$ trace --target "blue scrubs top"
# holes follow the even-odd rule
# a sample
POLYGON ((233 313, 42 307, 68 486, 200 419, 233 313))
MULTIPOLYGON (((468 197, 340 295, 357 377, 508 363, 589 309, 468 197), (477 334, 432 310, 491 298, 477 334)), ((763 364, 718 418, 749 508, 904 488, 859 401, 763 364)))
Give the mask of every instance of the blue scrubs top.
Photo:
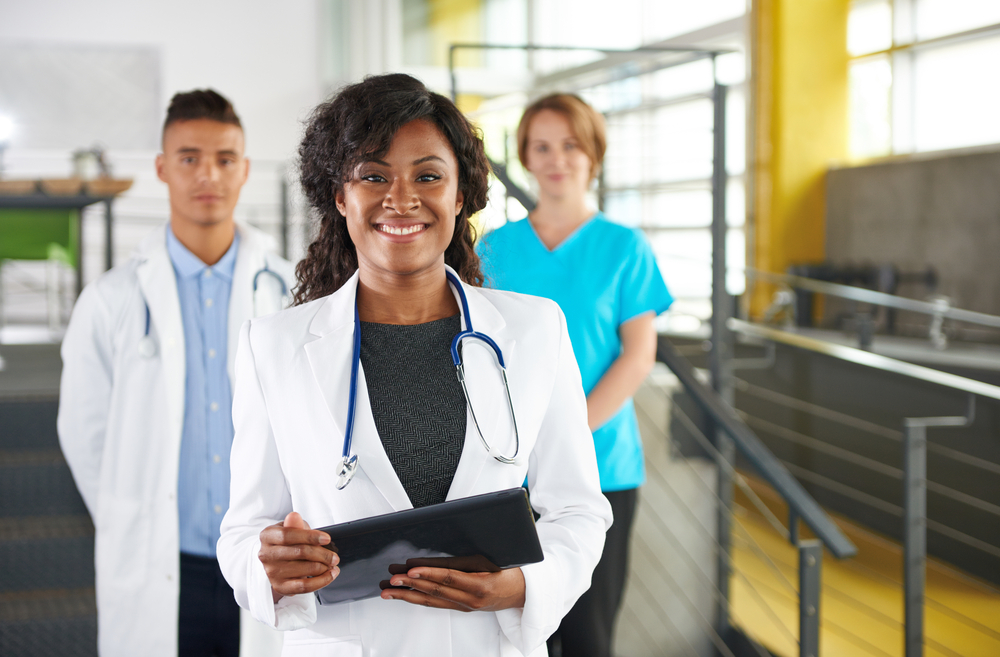
MULTIPOLYGON (((488 287, 545 297, 557 302, 566 316, 570 338, 580 368, 584 390, 588 395, 622 350, 618 330, 622 324, 644 313, 661 314, 674 301, 663 280, 650 245, 641 232, 610 221, 598 212, 552 251, 547 250, 528 220, 511 222, 483 236, 478 247, 488 287)), ((631 397, 614 416, 593 433, 603 491, 635 489, 645 481, 644 457, 633 404, 631 397)))

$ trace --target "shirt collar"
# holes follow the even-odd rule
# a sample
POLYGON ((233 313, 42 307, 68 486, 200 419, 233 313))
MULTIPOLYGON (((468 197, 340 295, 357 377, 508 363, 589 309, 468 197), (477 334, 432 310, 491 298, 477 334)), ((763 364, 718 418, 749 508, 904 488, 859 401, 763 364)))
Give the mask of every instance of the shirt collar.
POLYGON ((176 272, 182 277, 192 277, 200 275, 207 269, 211 270, 214 275, 219 275, 231 281, 234 273, 237 252, 240 238, 239 231, 234 231, 234 238, 230 247, 218 262, 211 266, 207 265, 189 250, 178 240, 170 226, 168 224, 166 242, 169 255, 176 272))

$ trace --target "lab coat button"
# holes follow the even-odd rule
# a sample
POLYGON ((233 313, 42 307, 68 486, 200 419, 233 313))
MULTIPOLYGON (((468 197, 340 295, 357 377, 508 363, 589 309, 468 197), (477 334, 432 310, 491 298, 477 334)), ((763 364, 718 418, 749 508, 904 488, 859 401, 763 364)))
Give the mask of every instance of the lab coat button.
POLYGON ((172 581, 172 579, 173 579, 171 574, 167 574, 166 577, 167 581, 172 581))

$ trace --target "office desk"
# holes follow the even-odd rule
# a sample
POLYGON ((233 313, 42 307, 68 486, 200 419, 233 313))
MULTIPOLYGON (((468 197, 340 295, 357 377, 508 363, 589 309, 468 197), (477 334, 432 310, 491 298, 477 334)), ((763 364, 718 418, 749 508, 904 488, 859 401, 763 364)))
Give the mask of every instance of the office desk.
MULTIPOLYGON (((75 248, 76 288, 77 296, 81 292, 83 284, 82 253, 82 235, 83 209, 97 203, 103 203, 105 224, 105 270, 110 269, 112 265, 113 247, 113 196, 100 197, 81 194, 69 196, 59 196, 36 193, 28 195, 0 195, 0 222, 2 222, 5 214, 12 219, 16 218, 21 228, 31 221, 27 217, 36 212, 53 211, 75 211, 78 218, 75 227, 69 215, 66 220, 70 223, 68 234, 75 248)), ((43 253, 49 242, 30 246, 38 246, 40 256, 32 259, 46 259, 43 253)), ((29 230, 21 234, 30 234, 29 230)))

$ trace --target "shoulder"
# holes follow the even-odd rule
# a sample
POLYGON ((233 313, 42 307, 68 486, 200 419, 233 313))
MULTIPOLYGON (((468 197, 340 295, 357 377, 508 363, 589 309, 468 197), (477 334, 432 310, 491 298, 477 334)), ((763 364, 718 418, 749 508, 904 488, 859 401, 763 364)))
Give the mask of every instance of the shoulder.
POLYGON ((103 273, 96 279, 85 286, 78 301, 86 303, 98 300, 111 305, 121 305, 128 297, 128 291, 137 288, 138 284, 137 270, 140 263, 139 258, 133 257, 126 262, 103 273))
POLYGON ((539 329, 546 330, 557 330, 564 321, 562 311, 557 303, 551 299, 509 291, 490 288, 476 288, 497 310, 503 317, 508 326, 519 332, 532 332, 539 329))
POLYGON ((637 246, 646 243, 645 235, 640 229, 631 227, 611 221, 603 213, 599 213, 591 220, 594 224, 592 234, 594 239, 609 240, 615 244, 637 246))
POLYGON ((249 320, 249 333, 254 344, 266 344, 270 345, 285 342, 300 342, 294 338, 308 336, 310 327, 317 314, 331 297, 327 296, 299 305, 290 307, 281 311, 249 320))
POLYGON ((523 219, 516 221, 510 221, 483 234, 480 242, 480 246, 494 247, 500 244, 521 240, 524 237, 527 224, 527 219, 523 219))

